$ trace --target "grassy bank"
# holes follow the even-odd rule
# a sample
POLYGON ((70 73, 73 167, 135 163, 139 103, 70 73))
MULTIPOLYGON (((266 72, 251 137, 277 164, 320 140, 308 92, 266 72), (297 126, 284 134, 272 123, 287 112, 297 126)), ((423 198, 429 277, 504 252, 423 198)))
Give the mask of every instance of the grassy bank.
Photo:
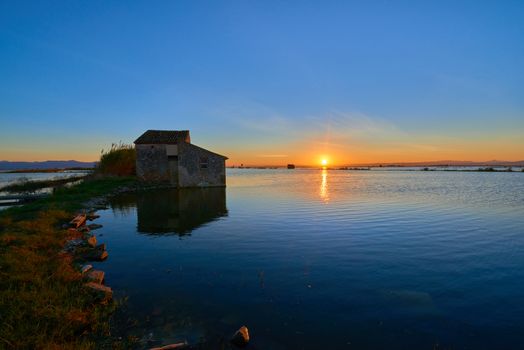
MULTIPOLYGON (((105 195, 122 186, 128 186, 134 183, 134 178, 114 178, 90 179, 70 188, 59 188, 51 196, 20 207, 8 209, 0 213, 0 348, 66 349, 88 349, 101 348, 101 339, 111 339, 109 332, 109 325, 114 304, 103 306, 97 303, 92 295, 84 288, 81 275, 75 268, 71 257, 59 253, 70 234, 60 226, 70 220, 74 213, 82 207, 82 203, 92 198, 105 195)), ((107 346, 112 348, 125 346, 118 342, 108 341, 107 346)))

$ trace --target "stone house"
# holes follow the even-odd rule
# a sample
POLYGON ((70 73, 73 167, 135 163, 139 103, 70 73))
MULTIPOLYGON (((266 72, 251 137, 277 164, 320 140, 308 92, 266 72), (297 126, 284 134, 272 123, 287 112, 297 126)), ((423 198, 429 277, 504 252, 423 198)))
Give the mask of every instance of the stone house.
POLYGON ((142 181, 167 184, 178 187, 199 187, 226 186, 225 163, 226 157, 191 144, 189 130, 176 131, 166 130, 148 130, 134 141, 136 152, 136 171, 138 179, 142 181))

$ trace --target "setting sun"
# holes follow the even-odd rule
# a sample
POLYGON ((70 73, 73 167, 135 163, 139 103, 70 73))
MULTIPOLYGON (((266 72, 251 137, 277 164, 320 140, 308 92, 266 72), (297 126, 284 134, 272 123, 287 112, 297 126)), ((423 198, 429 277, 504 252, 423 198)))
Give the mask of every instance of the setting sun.
POLYGON ((326 166, 328 162, 327 159, 322 159, 321 162, 322 165, 325 166, 326 166))

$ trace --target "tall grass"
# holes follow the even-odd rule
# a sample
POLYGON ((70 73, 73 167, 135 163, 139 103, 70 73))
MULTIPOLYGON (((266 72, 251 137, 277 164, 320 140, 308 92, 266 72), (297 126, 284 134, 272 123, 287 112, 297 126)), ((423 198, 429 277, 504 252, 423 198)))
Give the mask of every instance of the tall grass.
POLYGON ((121 142, 117 144, 112 144, 110 149, 106 151, 102 150, 99 164, 98 164, 96 172, 103 175, 126 176, 132 176, 136 174, 136 153, 133 145, 129 145, 121 142))

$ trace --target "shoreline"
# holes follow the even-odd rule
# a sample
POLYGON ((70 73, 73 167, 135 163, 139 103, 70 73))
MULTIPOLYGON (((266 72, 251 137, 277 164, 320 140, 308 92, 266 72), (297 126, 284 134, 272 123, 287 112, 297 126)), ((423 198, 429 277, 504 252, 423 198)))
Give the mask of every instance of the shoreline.
POLYGON ((80 211, 100 206, 109 196, 131 190, 136 183, 135 177, 114 178, 89 179, 69 188, 60 188, 47 197, 22 206, 9 208, 0 213, 0 307, 3 318, 0 330, 0 344, 9 348, 32 348, 55 347, 87 349, 97 348, 98 341, 110 342, 113 348, 124 348, 131 343, 129 339, 114 339, 110 332, 111 316, 120 303, 114 300, 104 304, 84 285, 86 280, 75 257, 68 254, 63 254, 63 249, 76 233, 66 228, 71 219, 80 211))

